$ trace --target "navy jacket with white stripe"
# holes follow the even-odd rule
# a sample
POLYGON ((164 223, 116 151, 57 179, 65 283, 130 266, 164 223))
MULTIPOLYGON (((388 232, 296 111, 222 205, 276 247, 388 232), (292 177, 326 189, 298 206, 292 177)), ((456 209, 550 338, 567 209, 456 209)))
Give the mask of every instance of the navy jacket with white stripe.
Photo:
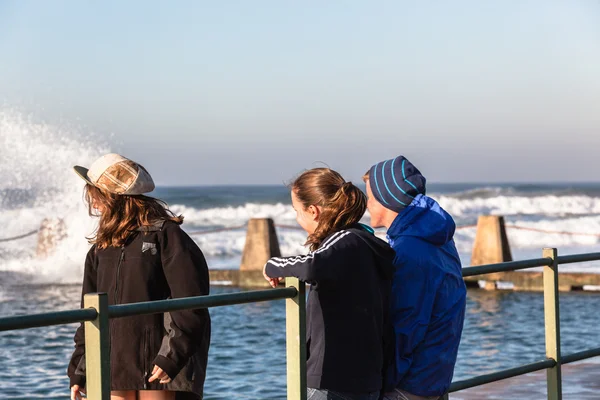
POLYGON ((348 229, 336 232, 327 237, 317 250, 306 255, 286 258, 276 257, 268 260, 265 271, 271 278, 292 276, 311 284, 307 304, 307 387, 354 393, 378 392, 382 387, 383 367, 393 353, 393 332, 389 319, 389 300, 394 269, 393 264, 394 252, 386 242, 374 236, 370 228, 357 224, 348 229))

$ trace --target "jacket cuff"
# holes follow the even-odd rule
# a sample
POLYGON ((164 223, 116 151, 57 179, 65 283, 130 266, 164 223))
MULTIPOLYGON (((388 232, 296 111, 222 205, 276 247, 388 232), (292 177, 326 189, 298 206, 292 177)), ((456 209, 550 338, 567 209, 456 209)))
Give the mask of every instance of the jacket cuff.
POLYGON ((72 386, 77 385, 81 388, 84 388, 85 386, 86 381, 86 377, 82 375, 76 375, 76 374, 69 377, 70 382, 70 386, 68 387, 74 387, 72 386))
POLYGON ((177 376, 181 369, 181 368, 176 365, 173 361, 166 357, 159 355, 154 359, 153 363, 159 367, 173 380, 177 376))
POLYGON ((285 277, 288 276, 284 273, 287 271, 283 268, 278 268, 272 265, 271 263, 267 262, 264 268, 265 274, 271 278, 276 278, 285 277))

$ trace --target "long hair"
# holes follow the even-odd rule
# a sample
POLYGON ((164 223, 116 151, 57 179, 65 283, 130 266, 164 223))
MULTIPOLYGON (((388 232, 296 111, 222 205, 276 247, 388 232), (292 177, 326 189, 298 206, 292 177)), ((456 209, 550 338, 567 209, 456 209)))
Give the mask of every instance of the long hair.
POLYGON ((92 236, 87 238, 91 244, 96 244, 99 249, 103 249, 113 246, 118 247, 124 245, 131 233, 141 226, 149 225, 158 220, 166 220, 181 224, 184 216, 177 216, 168 209, 166 204, 160 200, 141 195, 120 195, 109 193, 89 184, 84 189, 85 199, 88 205, 89 215, 99 217, 98 227, 92 236), (103 211, 99 213, 95 212, 99 207, 103 211))
POLYGON ((290 186, 292 190, 305 209, 312 205, 320 207, 321 211, 314 233, 310 234, 305 245, 310 245, 311 252, 316 250, 328 235, 359 222, 366 210, 367 197, 360 189, 350 182, 346 182, 338 172, 328 168, 314 168, 301 174, 290 186))

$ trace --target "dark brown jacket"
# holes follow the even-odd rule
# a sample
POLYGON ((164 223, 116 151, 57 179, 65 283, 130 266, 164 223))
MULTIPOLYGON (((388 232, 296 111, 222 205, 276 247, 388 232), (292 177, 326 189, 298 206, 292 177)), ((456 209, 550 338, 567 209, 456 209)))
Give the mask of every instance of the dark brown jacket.
MULTIPOLYGON (((204 256, 196 244, 176 223, 161 221, 151 227, 144 227, 132 234, 124 246, 98 250, 94 244, 86 257, 82 295, 94 292, 106 292, 111 305, 204 295, 209 295, 209 278, 207 265, 204 256)), ((110 320, 111 358, 111 390, 154 390, 161 389, 186 392, 190 392, 202 398, 207 363, 211 325, 208 310, 202 309, 151 315, 141 315, 110 320), (170 384, 147 383, 154 365, 159 365, 173 380, 170 384)), ((85 342, 83 323, 75 334, 75 349, 67 371, 72 385, 85 386, 85 342)))

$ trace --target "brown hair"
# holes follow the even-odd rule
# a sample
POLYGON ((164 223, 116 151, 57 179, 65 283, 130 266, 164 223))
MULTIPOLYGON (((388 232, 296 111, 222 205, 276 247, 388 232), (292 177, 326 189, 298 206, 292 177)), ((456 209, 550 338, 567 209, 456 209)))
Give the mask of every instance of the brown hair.
POLYGON ((182 216, 177 216, 170 211, 165 203, 157 199, 142 195, 120 195, 107 192, 88 184, 84 190, 85 198, 90 216, 99 216, 98 228, 93 236, 87 238, 91 244, 96 244, 99 249, 103 249, 113 246, 118 247, 124 245, 130 234, 138 228, 145 225, 149 225, 158 220, 167 220, 180 224, 184 221, 182 216), (101 205, 104 211, 99 215, 94 212, 94 205, 101 205))
POLYGON ((369 178, 370 170, 369 170, 367 171, 366 171, 362 178, 363 182, 367 183, 366 182, 371 178, 369 178))
POLYGON ((331 234, 359 222, 366 210, 366 196, 361 190, 350 182, 346 182, 339 173, 328 168, 314 168, 301 174, 290 186, 292 190, 305 209, 312 205, 321 207, 321 213, 318 220, 318 224, 313 234, 309 235, 305 244, 310 246, 311 251, 316 250, 325 238, 331 234))

